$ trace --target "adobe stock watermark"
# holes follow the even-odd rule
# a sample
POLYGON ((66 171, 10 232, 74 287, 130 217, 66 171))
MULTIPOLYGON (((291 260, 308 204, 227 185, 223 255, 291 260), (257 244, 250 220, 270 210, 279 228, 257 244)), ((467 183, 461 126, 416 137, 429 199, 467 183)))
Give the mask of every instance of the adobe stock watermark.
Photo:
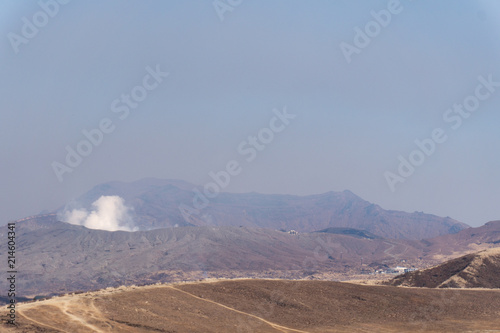
POLYGON ((7 37, 15 54, 19 54, 19 47, 23 44, 28 44, 30 40, 36 37, 41 29, 47 25, 51 19, 55 17, 59 13, 61 6, 68 4, 72 0, 39 0, 37 3, 41 10, 34 13, 30 19, 24 16, 21 19, 23 24, 19 34, 12 32, 7 33, 7 37))
POLYGON ((224 16, 227 12, 231 12, 243 2, 243 0, 214 0, 212 4, 221 22, 225 21, 224 20, 224 16))
MULTIPOLYGON (((97 147, 103 143, 105 136, 115 131, 116 126, 112 119, 108 117, 104 117, 99 122, 97 127, 89 130, 83 128, 82 133, 83 138, 73 147, 67 145, 65 163, 54 161, 50 164, 59 182, 63 182, 65 173, 71 173, 83 162, 84 158, 89 156, 93 151, 97 147)), ((110 106, 110 111, 117 114, 119 119, 123 121, 130 115, 131 109, 135 109, 147 98, 148 94, 157 88, 170 73, 161 71, 160 65, 156 65, 155 70, 148 65, 145 69, 147 73, 142 79, 142 83, 133 87, 129 93, 122 93, 120 97, 113 100, 110 106)))
MULTIPOLYGON (((192 201, 192 207, 182 203, 178 207, 185 221, 189 223, 193 220, 193 215, 196 216, 200 215, 201 211, 209 205, 210 199, 217 197, 221 190, 225 188, 229 185, 232 178, 238 175, 243 171, 242 164, 237 160, 231 160, 226 163, 224 170, 216 172, 211 171, 207 174, 214 181, 206 183, 203 187, 203 192, 196 187, 192 189, 194 195, 192 201)), ((285 106, 282 111, 275 109, 273 111, 274 116, 270 119, 268 126, 260 129, 256 135, 250 135, 237 146, 237 152, 244 158, 247 163, 254 161, 257 157, 259 152, 263 151, 266 147, 273 142, 275 135, 285 130, 296 116, 288 113, 285 106)), ((201 219, 209 223, 211 222, 210 217, 201 214, 201 219)))
POLYGON ((370 13, 373 18, 373 20, 368 21, 365 25, 363 29, 358 26, 354 27, 354 35, 352 44, 342 41, 339 46, 348 64, 352 63, 352 56, 355 54, 360 54, 362 50, 366 48, 371 42, 375 38, 380 34, 382 30, 390 24, 394 16, 400 14, 404 9, 399 0, 389 0, 386 8, 379 11, 372 10, 370 13))
MULTIPOLYGON (((414 142, 417 148, 409 153, 407 159, 401 155, 398 156, 399 164, 397 168, 397 172, 386 171, 384 174, 387 184, 391 192, 395 192, 397 183, 403 183, 415 172, 416 168, 420 166, 431 156, 435 153, 438 145, 446 142, 448 138, 445 129, 439 127, 432 130, 430 136, 422 140, 416 139, 414 142)), ((442 117, 445 123, 449 124, 450 128, 454 131, 460 128, 463 124, 463 120, 468 118, 479 109, 481 102, 488 100, 500 85, 500 81, 494 81, 491 73, 486 78, 480 75, 477 79, 479 83, 474 90, 474 92, 464 98, 462 103, 458 104, 456 103, 445 111, 442 117)))

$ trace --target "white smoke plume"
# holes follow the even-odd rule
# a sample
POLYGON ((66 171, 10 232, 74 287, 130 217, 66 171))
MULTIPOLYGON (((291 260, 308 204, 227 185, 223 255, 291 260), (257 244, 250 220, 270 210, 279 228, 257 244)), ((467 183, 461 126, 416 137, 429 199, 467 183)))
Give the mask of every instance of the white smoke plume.
POLYGON ((90 229, 97 229, 111 231, 123 230, 124 231, 135 231, 139 229, 134 226, 133 220, 130 214, 131 209, 125 205, 123 198, 116 196, 101 196, 99 199, 92 203, 92 210, 81 209, 65 210, 62 214, 62 220, 71 224, 84 226, 90 229))

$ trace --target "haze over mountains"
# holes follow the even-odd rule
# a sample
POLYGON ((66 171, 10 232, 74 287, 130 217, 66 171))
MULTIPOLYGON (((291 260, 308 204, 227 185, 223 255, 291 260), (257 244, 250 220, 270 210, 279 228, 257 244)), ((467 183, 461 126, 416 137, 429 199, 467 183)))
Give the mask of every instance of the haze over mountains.
MULTIPOLYGON (((497 290, 487 301, 471 307, 474 316, 456 308, 452 304, 467 304, 485 296, 483 291, 455 294, 437 290, 399 288, 395 286, 437 287, 482 287, 499 288, 500 256, 500 221, 493 221, 475 229, 452 219, 427 214, 387 211, 346 191, 307 196, 220 193, 186 221, 179 206, 191 204, 198 188, 183 181, 147 179, 132 183, 113 182, 99 185, 57 212, 25 218, 16 222, 16 266, 20 277, 16 281, 16 296, 22 301, 67 293, 123 286, 118 289, 55 298, 39 303, 19 305, 19 330, 56 332, 56 327, 74 331, 80 330, 138 332, 176 330, 194 332, 234 332, 235 327, 261 327, 263 332, 306 331, 310 332, 351 331, 355 327, 371 330, 402 332, 422 328, 432 321, 439 331, 456 331, 456 327, 465 327, 464 317, 470 329, 492 327, 500 298, 497 290), (414 268, 432 268, 403 275, 386 283, 394 286, 362 286, 331 281, 380 277, 379 273, 401 265, 414 268), (213 284, 142 286, 155 284, 210 279, 252 278, 256 280, 230 281, 213 284), (262 306, 270 306, 275 313, 254 315, 262 306), (428 306, 429 300, 439 305, 441 313, 428 306), (289 281, 270 281, 261 279, 285 279, 289 281), (75 225, 62 220, 69 217, 75 225), (272 290, 281 290, 278 298, 272 290), (293 281, 289 280, 327 280, 323 281, 293 281), (446 301, 452 295, 454 303, 446 301)), ((6 230, 0 230, 0 256, 7 248, 6 230)), ((0 281, 1 290, 8 290, 6 281, 0 281)), ((0 303, 9 299, 0 293, 0 303)))
POLYGON ((179 226, 238 226, 293 230, 301 232, 312 232, 331 227, 344 227, 365 230, 384 238, 418 240, 457 232, 469 226, 450 218, 415 212, 409 213, 398 211, 384 210, 379 206, 366 201, 349 191, 325 193, 311 196, 274 195, 251 193, 238 194, 232 193, 220 193, 213 198, 206 197, 202 188, 179 180, 161 180, 149 178, 130 183, 112 182, 98 185, 66 207, 61 207, 60 212, 83 208, 88 209, 103 196, 118 196, 124 199, 126 205, 133 208, 135 226, 142 230, 179 226))
MULTIPOLYGON (((353 275, 371 273, 400 265, 421 268, 437 264, 460 255, 495 246, 500 242, 500 222, 491 222, 479 228, 469 228, 464 224, 447 217, 443 218, 428 214, 387 211, 358 197, 349 191, 336 192, 307 196, 219 193, 199 215, 211 215, 211 220, 193 219, 191 223, 185 221, 178 206, 192 202, 195 192, 191 184, 181 181, 147 179, 132 183, 111 182, 97 186, 57 213, 30 217, 17 222, 17 244, 18 268, 24 277, 18 281, 20 296, 46 295, 78 290, 86 290, 130 284, 145 284, 198 279, 208 277, 243 277, 333 279, 345 279, 353 275), (135 232, 97 230, 60 221, 68 211, 94 221, 111 219, 124 215, 134 223, 135 232), (289 233, 291 229, 297 230, 299 234, 289 233)), ((7 248, 3 230, 0 234, 0 252, 7 248)))

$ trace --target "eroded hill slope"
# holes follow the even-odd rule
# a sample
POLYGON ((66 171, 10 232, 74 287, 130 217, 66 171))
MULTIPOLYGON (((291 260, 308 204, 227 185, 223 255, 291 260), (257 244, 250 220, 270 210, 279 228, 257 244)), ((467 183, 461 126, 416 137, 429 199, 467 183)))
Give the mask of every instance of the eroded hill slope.
POLYGON ((321 281, 253 280, 230 280, 208 283, 197 283, 120 288, 60 297, 34 303, 21 304, 18 308, 18 326, 14 328, 4 324, 0 327, 3 332, 178 332, 226 333, 243 332, 319 333, 334 332, 467 332, 479 330, 490 330, 500 327, 500 291, 423 289, 380 286, 367 286, 345 283, 321 281))
POLYGON ((500 248, 493 248, 453 259, 434 267, 419 271, 406 273, 391 280, 389 284, 397 286, 425 287, 432 288, 500 288, 500 248))

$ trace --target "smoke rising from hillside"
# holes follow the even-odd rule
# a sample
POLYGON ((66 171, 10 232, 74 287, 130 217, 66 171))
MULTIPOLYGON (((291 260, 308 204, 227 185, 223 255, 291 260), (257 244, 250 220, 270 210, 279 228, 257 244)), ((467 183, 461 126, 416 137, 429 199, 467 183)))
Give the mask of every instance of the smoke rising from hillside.
POLYGON ((111 231, 115 231, 119 230, 126 231, 135 231, 139 228, 134 227, 134 223, 130 213, 131 209, 125 205, 123 198, 116 196, 101 196, 99 199, 92 203, 92 210, 80 209, 65 210, 62 214, 62 220, 75 225, 81 225, 91 229, 97 229, 111 231))

